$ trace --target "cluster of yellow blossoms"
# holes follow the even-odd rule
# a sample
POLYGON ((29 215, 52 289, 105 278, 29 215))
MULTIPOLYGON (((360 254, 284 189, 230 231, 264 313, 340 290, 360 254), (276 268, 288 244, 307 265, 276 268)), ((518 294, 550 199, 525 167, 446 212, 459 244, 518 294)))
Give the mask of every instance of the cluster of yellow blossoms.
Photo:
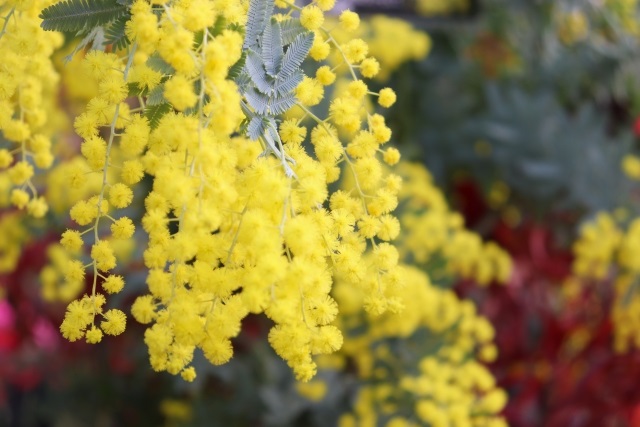
MULTIPOLYGON (((130 259, 141 259, 147 271, 147 292, 136 299, 130 312, 138 322, 149 325, 145 333, 152 368, 193 380, 197 374, 191 363, 198 348, 213 365, 225 363, 234 355, 231 340, 240 333, 242 321, 249 313, 263 313, 275 323, 268 336, 272 348, 289 364, 298 380, 309 381, 318 369, 354 360, 364 383, 354 412, 343 417, 340 423, 366 425, 375 419, 388 419, 390 425, 413 425, 392 402, 402 394, 423 424, 446 425, 500 426, 504 394, 477 360, 492 361, 497 355, 491 325, 476 313, 472 303, 460 301, 452 291, 433 286, 424 272, 401 264, 401 259, 423 262, 441 256, 447 260, 446 273, 472 277, 482 283, 505 280, 510 268, 508 258, 496 247, 465 231, 460 217, 450 212, 423 168, 402 164, 394 174, 391 169, 401 159, 398 149, 388 146, 392 134, 382 115, 375 113, 372 99, 385 109, 396 101, 392 88, 372 91, 367 80, 384 77, 405 60, 424 56, 431 46, 428 37, 399 22, 380 17, 364 23, 349 9, 330 19, 334 0, 317 0, 303 7, 278 0, 275 18, 282 26, 295 19, 315 36, 302 81, 295 89, 296 102, 279 123, 282 157, 268 155, 268 147, 241 134, 247 108, 233 75, 244 59, 243 46, 249 3, 218 0, 134 1, 131 5, 125 33, 130 43, 124 51, 91 49, 62 68, 62 79, 71 97, 86 103, 72 125, 80 140, 78 156, 68 147, 60 147, 59 161, 47 175, 46 203, 29 176, 22 180, 14 179, 23 168, 51 166, 50 137, 56 128, 43 112, 54 100, 58 79, 50 58, 63 39, 58 33, 41 31, 36 17, 49 3, 30 2, 8 7, 0 48, 14 56, 29 52, 13 34, 30 28, 39 54, 19 61, 21 78, 5 84, 0 101, 9 110, 0 125, 8 144, 9 170, 0 177, 4 207, 10 202, 36 216, 69 213, 71 219, 58 244, 49 248, 50 265, 42 270, 43 294, 47 300, 70 301, 60 330, 67 339, 99 343, 106 335, 121 335, 128 321, 125 312, 110 306, 107 296, 123 292, 132 270, 130 259), (402 374, 401 388, 390 385, 399 368, 391 340, 414 339, 425 348, 404 369, 417 375, 402 374), (391 214, 403 198, 403 221, 391 214), (407 41, 400 50, 388 41, 395 36, 407 41), (410 234, 395 243, 402 222, 410 234), (428 335, 438 338, 439 349, 430 348, 428 335), (28 195, 24 204, 19 202, 21 191, 28 195)), ((15 225, 24 217, 16 213, 0 218, 0 229, 12 229, 12 245, 5 247, 7 269, 13 268, 27 233, 15 225)))
MULTIPOLYGON (((36 170, 48 169, 53 163, 51 135, 59 129, 60 117, 56 114, 57 92, 59 76, 55 70, 51 58, 55 49, 61 46, 63 39, 59 33, 48 33, 40 28, 39 13, 50 1, 5 1, 0 8, 0 50, 3 54, 0 69, 0 151, 0 208, 6 208, 12 205, 36 218, 41 218, 48 212, 48 204, 42 196, 35 178, 36 170)), ((11 239, 6 239, 6 245, 10 245, 11 239)), ((4 217, 1 222, 12 221, 4 217)))
POLYGON ((596 5, 586 5, 588 7, 576 8, 574 3, 568 2, 569 8, 559 3, 554 12, 558 37, 565 45, 571 45, 583 41, 591 36, 596 36, 608 41, 612 39, 616 39, 623 35, 629 35, 636 37, 640 31, 637 12, 638 0, 606 0, 596 5), (601 28, 604 22, 605 27, 601 28))
POLYGON ((627 223, 617 220, 614 216, 607 213, 600 213, 594 220, 584 225, 581 229, 579 239, 574 243, 573 250, 575 256, 573 271, 578 278, 600 281, 614 279, 614 297, 612 313, 612 320, 614 324, 614 349, 619 352, 625 352, 631 347, 640 347, 640 293, 637 286, 640 281, 640 259, 637 255, 640 250, 640 219, 635 219, 627 223))
POLYGON ((427 267, 433 280, 437 281, 452 277, 460 277, 475 280, 478 284, 487 285, 492 282, 505 283, 509 278, 512 268, 511 258, 506 252, 493 242, 484 242, 478 234, 464 228, 464 221, 460 214, 450 211, 443 193, 436 187, 428 171, 421 164, 400 164, 397 171, 404 181, 400 196, 403 202, 399 210, 403 230, 398 243, 402 253, 410 262, 427 267))
MULTIPOLYGON (((350 362, 363 382, 351 412, 340 418, 340 427, 379 425, 405 427, 422 425, 443 426, 450 425, 500 427, 507 423, 498 415, 506 403, 506 393, 497 387, 491 374, 481 363, 495 360, 498 348, 493 344, 494 330, 488 320, 478 315, 472 302, 460 300, 453 291, 434 284, 423 270, 401 263, 400 270, 404 285, 392 288, 390 296, 402 310, 398 312, 389 311, 379 316, 366 309, 368 293, 343 280, 336 280, 333 293, 341 310, 335 323, 345 334, 345 342, 340 352, 320 358, 320 368, 330 369, 343 368, 350 362), (406 353, 407 346, 414 350, 406 353)), ((425 255, 424 242, 434 239, 440 242, 427 253, 432 257, 440 256, 451 263, 444 275, 459 274, 465 270, 479 278, 487 277, 482 267, 478 268, 476 263, 491 264, 491 276, 498 281, 506 281, 511 271, 510 261, 502 251, 495 259, 491 249, 479 249, 480 253, 472 253, 469 265, 447 250, 439 228, 419 230, 420 240, 401 238, 398 242, 402 260, 411 263, 425 255)), ((430 212, 444 218, 443 229, 448 233, 462 232, 461 226, 446 228, 446 218, 458 216, 448 211, 443 195, 435 188, 427 171, 419 164, 400 163, 396 169, 403 178, 403 188, 400 193, 400 203, 403 216, 412 216, 415 223, 420 223, 416 211, 421 208, 423 217, 430 212)), ((322 387, 300 390, 302 394, 317 399, 322 387)), ((427 268, 430 274, 435 269, 427 268)))
MULTIPOLYGON (((368 113, 372 94, 384 108, 396 101, 391 88, 373 94, 363 79, 377 76, 381 64, 368 54, 368 44, 356 36, 340 43, 324 25, 324 13, 333 7, 333 1, 319 1, 303 8, 283 3, 280 23, 299 15, 302 26, 316 33, 310 57, 319 62, 331 56, 329 64, 308 65, 316 70, 296 88, 298 114, 282 122, 279 130, 287 157, 291 159, 292 177, 275 157, 260 155, 264 147, 236 133, 244 117, 237 85, 229 76, 231 68, 241 59, 247 4, 215 1, 154 3, 134 1, 126 31, 131 44, 124 55, 90 50, 79 68, 96 91, 74 123, 75 130, 82 138, 81 157, 62 163, 52 175, 56 179, 63 168, 73 196, 67 196, 71 219, 78 225, 63 232, 60 246, 50 249, 52 264, 42 272, 46 296, 51 299, 69 299, 84 290, 88 267, 91 292, 70 303, 60 331, 70 340, 101 341, 104 334, 118 335, 125 329, 126 315, 118 309, 107 309, 105 294, 121 293, 125 285, 123 244, 131 246, 136 230, 136 198, 144 197, 144 209, 140 223, 150 238, 143 254, 149 293, 138 298, 130 309, 135 319, 150 326, 144 335, 153 368, 193 379, 196 371, 190 365, 196 347, 214 364, 226 363, 232 355, 231 339, 239 333, 242 319, 249 313, 264 313, 276 323, 268 337, 275 351, 288 362, 300 380, 309 380, 317 369, 312 355, 335 352, 342 346, 341 330, 331 324, 339 310, 330 293, 335 277, 367 292, 365 308, 377 314, 401 309, 393 290, 401 284, 397 249, 389 242, 399 233, 399 221, 389 213, 396 207, 401 178, 387 173, 380 160, 392 165, 400 159, 396 148, 381 148, 392 136, 381 115, 368 113), (333 86, 328 119, 320 119, 311 110, 333 86), (343 171, 349 184, 332 193, 327 186, 339 180, 343 171), (150 193, 139 183, 146 174, 154 178, 150 193), (335 77, 348 72, 351 82, 335 77)), ((358 32, 359 16, 347 10, 339 16, 340 32, 358 32)))

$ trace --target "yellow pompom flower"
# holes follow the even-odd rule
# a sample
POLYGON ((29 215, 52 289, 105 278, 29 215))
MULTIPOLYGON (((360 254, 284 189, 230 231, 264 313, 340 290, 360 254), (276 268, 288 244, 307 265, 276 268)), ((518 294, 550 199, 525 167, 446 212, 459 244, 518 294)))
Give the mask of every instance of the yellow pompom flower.
POLYGON ((32 217, 37 218, 41 218, 45 216, 48 211, 48 205, 46 201, 43 197, 38 197, 31 199, 27 205, 27 211, 32 217))
POLYGON ((358 28, 360 23, 360 19, 358 14, 349 10, 344 10, 340 15, 339 20, 342 27, 345 31, 352 32, 358 28))
POLYGON ((153 297, 150 295, 144 295, 137 298, 133 304, 131 308, 131 312, 135 319, 139 322, 143 324, 147 324, 151 322, 155 317, 155 305, 153 301, 153 297))
POLYGON ((86 335, 85 335, 87 343, 94 344, 98 343, 102 340, 103 334, 102 330, 96 327, 97 326, 92 326, 86 333, 86 335))
POLYGON ((303 105, 308 106, 313 106, 318 104, 322 99, 324 95, 324 89, 318 80, 305 76, 302 82, 297 87, 295 92, 298 99, 303 105))
POLYGON ((117 208, 124 208, 130 205, 132 201, 133 197, 133 192, 129 187, 124 184, 120 183, 116 183, 110 187, 109 192, 109 200, 111 204, 117 208))
POLYGON ((297 121, 293 119, 289 119, 282 122, 279 128, 281 138, 284 143, 297 145, 301 144, 304 140, 307 133, 307 129, 303 126, 298 126, 297 121))
POLYGON ((318 68, 316 72, 316 78, 321 84, 325 86, 333 84, 336 78, 336 76, 329 66, 324 65, 318 68))
POLYGON ((20 209, 24 209, 29 202, 30 198, 29 194, 25 191, 20 189, 13 189, 11 193, 10 200, 12 204, 20 209))
POLYGON ((354 39, 340 46, 348 62, 352 64, 357 64, 364 60, 368 52, 368 44, 361 39, 354 39))
POLYGON ((132 160, 128 161, 124 161, 121 172, 121 177, 124 183, 128 185, 132 185, 138 183, 144 176, 144 167, 140 161, 136 160, 132 160))
POLYGON ((309 54, 310 57, 316 61, 321 61, 327 58, 331 51, 331 47, 329 43, 323 39, 323 38, 317 31, 311 48, 309 54))
POLYGON ((390 88, 385 88, 380 91, 379 95, 378 102, 382 107, 388 108, 392 106, 395 102, 396 100, 396 95, 394 91, 390 88))
POLYGON ((66 230, 61 237, 60 244, 67 250, 73 253, 78 253, 83 245, 83 241, 80 233, 76 230, 66 230))
POLYGON ((329 11, 334 8, 336 0, 316 0, 315 2, 319 8, 323 11, 329 11))
POLYGON ((118 335, 125 331, 126 323, 126 318, 125 314, 121 311, 116 309, 112 309, 107 311, 104 315, 105 320, 101 322, 101 327, 103 331, 107 334, 112 335, 118 335))
POLYGON ((118 275, 111 275, 106 278, 102 284, 103 289, 110 294, 118 293, 123 289, 124 285, 124 280, 122 276, 118 275))
POLYGON ((131 219, 127 217, 122 217, 115 221, 111 226, 111 231, 115 239, 127 239, 134 235, 135 227, 131 219))
POLYGON ((24 161, 18 161, 13 167, 9 169, 8 174, 11 181, 16 185, 22 185, 33 177, 34 173, 33 167, 28 162, 24 161))
POLYGON ((117 104, 123 101, 127 97, 128 93, 128 89, 120 74, 115 72, 114 75, 109 76, 101 82, 99 86, 99 90, 100 96, 104 98, 107 101, 112 104, 117 104))
POLYGON ((101 240, 92 246, 91 253, 91 258, 95 261, 97 269, 101 271, 108 271, 112 269, 116 266, 116 259, 112 248, 109 242, 105 240, 101 240))
POLYGON ((9 167, 13 162, 13 157, 9 151, 10 150, 4 149, 0 149, 0 169, 3 169, 9 167))
POLYGON ((400 151, 393 147, 390 147, 384 152, 383 161, 389 165, 394 165, 398 163, 400 159, 400 151))
POLYGON ((380 63, 374 58, 370 57, 363 60, 360 65, 360 70, 363 76, 367 78, 373 78, 379 73, 380 69, 380 63))
POLYGON ((197 102, 198 98, 194 92, 192 83, 183 75, 176 75, 165 83, 164 92, 164 96, 177 110, 182 111, 194 106, 197 102))
POLYGON ((625 174, 630 178, 636 180, 640 180, 640 158, 630 154, 624 156, 622 163, 622 168, 625 174))
POLYGON ((314 5, 308 5, 303 8, 300 13, 300 22, 302 26, 312 31, 316 30, 320 28, 324 22, 324 16, 322 10, 318 7, 314 5))

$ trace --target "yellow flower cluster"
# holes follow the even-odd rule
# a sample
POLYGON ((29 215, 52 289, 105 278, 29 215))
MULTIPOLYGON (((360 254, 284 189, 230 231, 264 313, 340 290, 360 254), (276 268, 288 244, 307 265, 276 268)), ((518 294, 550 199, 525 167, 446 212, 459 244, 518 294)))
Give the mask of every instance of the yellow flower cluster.
MULTIPOLYGON (((128 210, 142 196, 145 209, 140 224, 150 238, 142 256, 148 271, 148 293, 137 298, 130 311, 136 320, 149 326, 145 334, 152 368, 194 380, 196 373, 191 364, 195 349, 200 349, 212 364, 226 363, 233 355, 231 340, 240 332, 242 319, 250 313, 264 313, 275 322, 268 339, 274 349, 291 367, 299 380, 309 380, 316 373, 315 355, 336 352, 342 345, 342 332, 332 323, 338 314, 338 304, 330 294, 335 278, 368 294, 363 307, 377 315, 401 309, 395 294, 402 280, 396 248, 389 242, 399 234, 399 221, 390 214, 396 207, 401 178, 388 173, 382 163, 395 164, 400 160, 397 148, 383 148, 392 135, 382 116, 371 112, 370 96, 377 96, 380 107, 390 107, 396 99, 390 87, 373 94, 364 79, 377 75, 381 64, 369 54, 369 45, 356 36, 340 43, 324 25, 324 15, 334 3, 321 0, 303 8, 283 4, 286 13, 277 15, 281 22, 299 14, 302 25, 316 33, 310 56, 319 62, 332 53, 332 63, 322 64, 296 88, 298 118, 281 121, 279 131, 288 163, 260 153, 267 147, 238 135, 244 116, 241 94, 228 72, 241 58, 247 4, 200 0, 195 14, 193 1, 158 2, 134 1, 126 31, 132 44, 124 55, 90 50, 80 63, 72 62, 73 72, 86 75, 88 89, 76 88, 78 99, 92 95, 73 125, 82 139, 79 155, 52 171, 50 193, 57 212, 69 207, 71 219, 78 225, 64 232, 59 245, 50 248, 51 265, 42 271, 45 298, 71 300, 81 292, 87 279, 92 282, 91 293, 71 302, 61 329, 66 338, 96 343, 105 335, 122 333, 127 319, 121 311, 106 310, 106 294, 120 293, 127 284, 120 268, 133 241, 137 222, 128 210), (340 80, 339 95, 331 102, 328 119, 321 119, 311 110, 345 71, 352 81, 340 80), (153 177, 150 193, 140 196, 143 188, 135 188, 145 175, 153 177), (149 115, 159 103, 154 91, 169 108, 160 118, 149 115), (348 183, 335 192, 328 188, 344 174, 348 183), (133 86, 144 95, 130 93, 133 86)), ((361 24, 358 15, 347 10, 340 15, 340 31, 357 31, 361 24)))
POLYGON ((418 0, 416 3, 416 9, 421 15, 428 16, 448 15, 455 13, 464 12, 469 9, 469 0, 418 0))
MULTIPOLYGON (((412 60, 419 60, 425 57, 431 49, 431 40, 427 33, 416 30, 408 23, 399 19, 391 18, 384 15, 376 15, 365 21, 360 22, 352 18, 355 13, 346 10, 339 17, 339 24, 332 32, 333 38, 338 41, 347 45, 349 52, 356 51, 359 45, 352 40, 359 38, 367 41, 369 57, 365 58, 358 66, 359 70, 364 77, 384 81, 402 64, 412 60)), ((315 59, 323 59, 328 56, 334 66, 343 61, 340 54, 330 55, 329 49, 323 50, 325 45, 317 43, 311 53, 315 59)))
POLYGON ((598 280, 604 279, 608 274, 610 270, 611 264, 615 262, 616 254, 622 239, 623 235, 614 218, 609 213, 599 213, 594 220, 584 225, 581 230, 579 238, 574 243, 572 249, 575 256, 572 267, 573 271, 577 276, 585 278, 592 278, 598 280))
POLYGON ((420 265, 424 265, 442 260, 444 267, 443 271, 432 273, 432 280, 455 276, 473 279, 479 284, 486 285, 492 282, 505 283, 510 277, 512 266, 511 259, 507 253, 493 242, 483 242, 479 235, 464 228, 463 218, 457 213, 450 211, 444 196, 440 190, 435 186, 429 173, 422 165, 403 163, 396 169, 404 181, 400 197, 405 202, 400 207, 403 232, 399 243, 403 256, 410 256, 412 261, 420 265))
POLYGON ((610 11, 620 23, 623 29, 636 36, 640 30, 638 23, 638 16, 637 12, 638 8, 638 0, 605 0, 604 7, 610 11))
POLYGON ((60 33, 42 31, 38 17, 42 8, 49 5, 51 1, 29 0, 3 2, 1 6, 0 52, 2 52, 2 65, 0 71, 0 192, 9 194, 8 200, 0 196, 0 207, 14 206, 25 210, 32 217, 43 218, 48 210, 48 205, 33 181, 37 170, 49 169, 53 162, 51 135, 57 129, 55 115, 53 111, 57 101, 57 84, 60 78, 54 68, 51 57, 55 49, 61 46, 63 39, 60 33))
POLYGON ((498 351, 493 343, 494 331, 490 323, 476 313, 475 307, 471 302, 459 300, 453 292, 433 286, 424 272, 412 267, 402 267, 404 286, 396 289, 394 296, 403 310, 399 313, 388 313, 376 318, 362 312, 365 295, 347 284, 338 281, 334 292, 341 309, 338 323, 347 336, 338 358, 328 359, 319 366, 329 368, 344 365, 348 359, 353 362, 363 383, 352 411, 341 418, 340 426, 367 426, 372 425, 415 426, 427 424, 437 426, 457 425, 466 426, 506 426, 504 419, 498 415, 506 403, 506 393, 497 387, 491 373, 480 363, 494 361, 498 351), (415 350, 411 356, 396 349, 392 341, 400 339, 415 350))
POLYGON ((567 13, 560 13, 556 21, 558 21, 557 26, 558 36, 563 43, 567 45, 571 45, 584 39, 588 36, 589 30, 589 22, 587 17, 581 10, 574 10, 567 13))
POLYGON ((4 215, 0 216, 0 236, 4 236, 0 240, 0 274, 11 272, 15 267, 21 255, 23 245, 29 238, 28 232, 23 223, 23 218, 21 214, 16 212, 2 214, 4 215))
POLYGON ((51 266, 45 268, 41 274, 45 298, 67 300, 84 289, 86 267, 92 270, 92 293, 72 302, 69 306, 83 307, 83 316, 76 315, 68 309, 61 327, 63 335, 73 341, 84 337, 88 343, 96 343, 101 341, 103 334, 117 335, 123 332, 126 319, 124 313, 118 310, 102 311, 97 301, 107 302, 105 296, 97 291, 99 282, 104 292, 109 294, 120 292, 124 285, 123 277, 112 273, 116 266, 117 241, 131 239, 135 228, 132 221, 124 215, 116 219, 115 211, 128 207, 134 198, 130 186, 143 179, 142 166, 137 157, 140 151, 127 152, 120 140, 119 156, 115 155, 116 130, 126 134, 132 127, 134 112, 125 101, 128 95, 127 80, 134 58, 135 46, 125 57, 94 50, 87 54, 83 64, 86 78, 98 87, 97 95, 89 101, 84 112, 77 117, 74 123, 75 130, 83 139, 80 148, 82 156, 63 164, 52 173, 52 179, 60 179, 61 174, 66 174, 67 185, 73 190, 58 202, 62 208, 73 202, 70 212, 71 219, 82 228, 82 232, 73 228, 63 232, 60 243, 66 254, 55 246, 50 251, 51 266), (121 169, 121 182, 114 182, 113 167, 121 169), (110 223, 111 238, 105 236, 104 220, 110 223), (94 322, 97 315, 104 319, 98 328, 94 322), (90 260, 88 264, 75 257, 88 256, 90 260), (137 174, 126 174, 131 167, 138 170, 137 174), (108 136, 104 137, 100 128, 108 128, 108 136), (128 153, 131 160, 124 160, 128 153), (117 321, 119 327, 111 327, 117 321))
MULTIPOLYGON (((506 426, 506 421, 499 415, 506 403, 507 393, 496 386, 495 380, 483 363, 494 361, 497 356, 497 349, 493 341, 495 333, 490 321, 478 315, 472 302, 460 300, 453 291, 433 284, 426 272, 399 263, 399 273, 402 278, 402 286, 390 288, 388 296, 393 303, 393 309, 378 315, 368 306, 371 289, 360 289, 339 278, 334 286, 333 294, 341 310, 334 324, 345 333, 344 345, 338 353, 322 357, 319 361, 320 368, 330 370, 347 368, 355 371, 359 379, 360 387, 351 411, 340 418, 339 426, 345 427, 380 425, 402 427, 426 425, 439 426, 458 425, 462 426, 499 427, 506 426)), ((447 211, 443 196, 435 190, 427 172, 423 166, 401 163, 396 170, 405 179, 399 203, 421 210, 440 208, 439 215, 454 215, 447 211)), ((397 245, 405 260, 415 260, 423 250, 422 246, 412 247, 406 244, 412 240, 400 239, 397 245)), ((299 393, 311 400, 322 399, 325 383, 315 382, 312 387, 298 387, 299 393)), ((443 261, 457 254, 439 249, 443 261)), ((509 264, 502 266, 505 275, 510 271, 510 262, 505 254, 501 254, 509 264)), ((375 250, 369 257, 376 257, 375 250)))
POLYGON ((640 249, 640 219, 634 219, 625 227, 619 224, 613 216, 607 213, 600 213, 594 220, 584 225, 580 231, 580 235, 573 247, 574 256, 573 271, 577 279, 604 280, 614 276, 614 299, 612 307, 612 321, 614 325, 614 349, 619 352, 626 352, 632 347, 640 347, 640 296, 638 289, 638 284, 640 280, 640 260, 638 256, 640 249))

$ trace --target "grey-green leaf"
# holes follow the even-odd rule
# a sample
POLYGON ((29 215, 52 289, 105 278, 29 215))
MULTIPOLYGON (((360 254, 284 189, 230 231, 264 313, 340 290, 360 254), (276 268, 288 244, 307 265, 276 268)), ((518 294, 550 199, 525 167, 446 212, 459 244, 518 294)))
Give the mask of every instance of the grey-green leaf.
POLYGON ((277 115, 282 114, 291 108, 296 103, 296 99, 294 93, 289 93, 284 96, 277 98, 272 98, 269 103, 268 109, 270 115, 277 115))
POLYGON ((298 35, 288 48, 284 56, 278 78, 283 79, 295 73, 299 68, 302 63, 307 56, 313 44, 314 37, 314 33, 310 32, 306 32, 298 35))
POLYGON ((251 0, 249 6, 247 23, 245 31, 245 41, 244 39, 243 49, 254 48, 257 46, 259 37, 264 31, 266 25, 273 12, 274 2, 273 0, 251 0))
POLYGON ((118 3, 117 0, 67 0, 52 5, 44 9, 39 16, 42 20, 41 27, 45 30, 66 32, 89 31, 94 28, 114 21, 128 13, 127 6, 118 3))
POLYGON ((283 79, 277 80, 274 87, 276 96, 282 96, 288 93, 293 91, 299 84, 303 79, 303 73, 299 69, 291 75, 283 79))
POLYGON ((255 88, 250 88, 245 94, 247 101, 252 108, 260 115, 264 115, 269 114, 269 103, 270 99, 265 95, 261 93, 255 88))
POLYGON ((265 68, 259 55, 250 49, 247 53, 246 65, 246 69, 251 79, 251 80, 259 91, 266 95, 270 95, 273 91, 273 85, 269 83, 265 68))
POLYGON ((297 36, 307 31, 300 23, 298 19, 288 19, 280 22, 282 42, 285 47, 290 44, 294 41, 297 36))
POLYGON ((267 25, 261 39, 262 41, 262 57, 267 74, 274 77, 278 74, 283 60, 283 44, 282 42, 280 25, 275 19, 271 19, 267 25))
POLYGON ((251 140, 256 140, 265 133, 266 129, 265 122, 261 117, 257 116, 253 116, 249 122, 246 129, 247 135, 251 140))

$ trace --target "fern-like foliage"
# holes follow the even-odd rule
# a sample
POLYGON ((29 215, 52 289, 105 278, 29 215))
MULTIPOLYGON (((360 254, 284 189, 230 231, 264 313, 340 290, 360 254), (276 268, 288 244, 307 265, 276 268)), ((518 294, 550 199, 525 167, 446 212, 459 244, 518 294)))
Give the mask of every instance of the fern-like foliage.
POLYGON ((116 0, 65 0, 45 8, 40 15, 42 22, 41 27, 45 30, 67 32, 77 32, 81 31, 86 32, 96 27, 104 25, 114 21, 127 14, 128 12, 127 6, 120 3, 116 0))
POLYGON ((282 142, 278 134, 276 116, 285 112, 297 102, 293 91, 304 78, 300 66, 310 51, 315 35, 305 29, 295 18, 279 22, 271 16, 274 8, 273 0, 251 0, 249 10, 244 43, 245 60, 241 70, 234 78, 246 101, 244 108, 246 118, 244 130, 249 138, 255 140, 259 139, 265 147, 264 155, 272 153, 281 160, 286 173, 290 176, 295 175, 289 165, 293 161, 282 151, 282 142))
POLYGON ((156 129, 159 124, 162 117, 172 111, 173 111, 173 107, 168 103, 163 103, 161 104, 148 106, 145 110, 145 116, 149 121, 150 126, 152 130, 156 129))
POLYGON ((130 43, 130 42, 125 32, 125 27, 131 16, 128 12, 122 16, 114 21, 109 26, 105 31, 105 45, 111 45, 114 51, 125 49, 130 43))

